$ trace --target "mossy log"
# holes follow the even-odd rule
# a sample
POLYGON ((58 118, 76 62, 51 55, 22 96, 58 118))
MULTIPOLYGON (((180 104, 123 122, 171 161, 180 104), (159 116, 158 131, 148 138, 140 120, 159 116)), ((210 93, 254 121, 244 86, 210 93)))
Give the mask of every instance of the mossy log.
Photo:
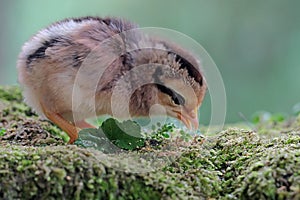
POLYGON ((88 149, 66 144, 66 136, 61 130, 46 120, 39 119, 22 101, 21 93, 18 87, 1 87, 0 92, 0 199, 300 199, 300 117, 281 123, 270 123, 260 124, 255 131, 231 127, 212 136, 207 136, 203 139, 195 138, 188 142, 177 140, 168 141, 168 145, 174 147, 169 151, 160 152, 159 148, 154 149, 150 147, 131 152, 120 152, 113 154, 108 154, 92 149, 88 149), (146 159, 142 161, 143 155, 148 155, 149 151, 157 159, 165 156, 171 158, 163 165, 157 165, 148 170, 144 166, 152 164, 146 159), (134 156, 129 155, 139 155, 139 161, 133 160, 134 156))

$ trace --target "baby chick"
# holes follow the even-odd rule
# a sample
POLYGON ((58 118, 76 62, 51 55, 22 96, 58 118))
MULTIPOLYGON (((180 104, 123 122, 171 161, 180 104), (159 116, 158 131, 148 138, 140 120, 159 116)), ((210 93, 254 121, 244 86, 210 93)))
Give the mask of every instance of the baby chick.
MULTIPOLYGON (((198 116, 197 111, 204 97, 206 90, 206 82, 200 70, 199 62, 189 53, 173 43, 148 36, 138 31, 124 36, 122 33, 136 29, 137 25, 121 19, 114 18, 83 17, 66 19, 55 23, 40 31, 25 43, 19 56, 17 65, 19 82, 22 86, 26 103, 30 106, 39 114, 47 118, 58 126, 68 134, 70 138, 69 143, 73 143, 78 137, 78 129, 93 127, 84 120, 95 115, 113 114, 112 110, 112 97, 114 90, 121 79, 139 66, 147 66, 141 72, 128 76, 123 81, 126 86, 118 92, 122 95, 132 91, 129 103, 130 116, 149 116, 149 109, 155 104, 159 104, 165 108, 167 115, 179 119, 188 127, 198 128, 198 116), (142 80, 147 83, 139 86, 142 80), (74 87, 77 93, 74 99, 74 87), (74 100, 79 103, 74 106, 74 100), (75 112, 77 117, 73 118, 75 112)), ((119 98, 120 104, 125 99, 119 98)))

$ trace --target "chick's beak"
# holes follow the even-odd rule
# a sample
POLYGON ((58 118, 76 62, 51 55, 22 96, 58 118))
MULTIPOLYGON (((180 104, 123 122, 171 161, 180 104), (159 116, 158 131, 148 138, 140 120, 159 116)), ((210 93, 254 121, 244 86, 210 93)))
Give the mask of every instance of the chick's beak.
POLYGON ((198 110, 196 109, 192 110, 194 111, 188 112, 184 111, 180 113, 177 112, 177 118, 183 122, 187 128, 191 129, 194 128, 194 130, 197 130, 199 126, 198 117, 198 110))

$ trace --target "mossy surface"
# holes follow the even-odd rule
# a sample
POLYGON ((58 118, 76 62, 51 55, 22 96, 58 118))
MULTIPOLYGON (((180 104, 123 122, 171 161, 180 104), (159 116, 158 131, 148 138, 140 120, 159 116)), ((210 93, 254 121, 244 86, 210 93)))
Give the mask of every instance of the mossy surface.
POLYGON ((300 199, 300 117, 279 123, 271 122, 259 124, 256 131, 237 128, 229 128, 212 136, 196 137, 188 141, 178 138, 168 139, 156 145, 161 145, 165 148, 154 147, 150 144, 144 148, 137 151, 124 151, 108 154, 92 149, 88 149, 66 144, 66 135, 58 128, 49 122, 38 118, 22 101, 21 91, 16 87, 4 88, 0 87, 0 199, 210 199, 300 199))

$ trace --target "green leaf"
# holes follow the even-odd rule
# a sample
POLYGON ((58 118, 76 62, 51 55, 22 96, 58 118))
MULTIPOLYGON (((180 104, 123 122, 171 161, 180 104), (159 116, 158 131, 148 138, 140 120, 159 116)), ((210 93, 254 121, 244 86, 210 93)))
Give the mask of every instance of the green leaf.
POLYGON ((104 133, 111 142, 117 146, 123 149, 129 150, 133 150, 144 146, 145 144, 145 140, 142 135, 141 132, 141 128, 136 122, 129 120, 125 121, 121 123, 116 120, 112 118, 109 119, 108 119, 102 124, 101 128, 104 133))
POLYGON ((6 131, 6 129, 2 128, 0 128, 0 136, 4 136, 4 135, 6 131))
POLYGON ((274 122, 283 122, 286 118, 286 116, 284 114, 280 113, 275 113, 277 114, 273 114, 271 117, 271 120, 274 122))
POLYGON ((91 147, 101 151, 106 152, 112 153, 118 151, 119 148, 127 150, 134 150, 141 147, 145 146, 145 140, 141 133, 141 128, 136 122, 128 120, 121 123, 116 120, 112 118, 110 118, 104 121, 99 129, 94 129, 92 128, 88 129, 84 129, 79 132, 79 139, 75 141, 75 144, 86 148, 91 147))
POLYGON ((113 145, 105 135, 101 129, 97 129, 89 128, 88 129, 84 129, 79 132, 79 137, 75 142, 74 144, 85 148, 93 148, 101 151, 107 153, 113 153, 119 150, 118 149, 118 148, 113 145))

